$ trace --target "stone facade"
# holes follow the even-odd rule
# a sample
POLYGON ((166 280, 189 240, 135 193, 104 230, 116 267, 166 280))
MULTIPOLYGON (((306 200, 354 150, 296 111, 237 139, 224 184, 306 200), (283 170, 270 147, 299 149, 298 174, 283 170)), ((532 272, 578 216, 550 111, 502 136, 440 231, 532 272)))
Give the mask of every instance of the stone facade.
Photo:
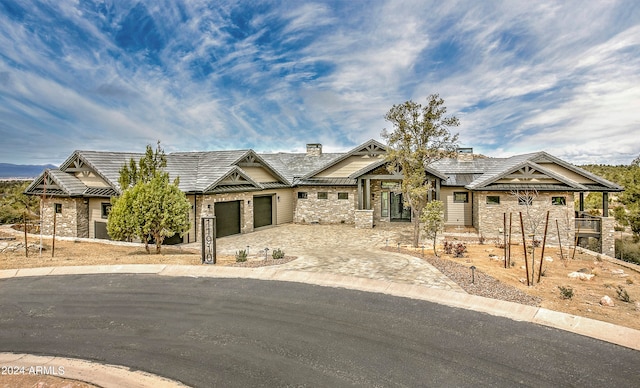
POLYGON ((200 203, 200 211, 199 213, 200 217, 210 217, 215 216, 214 207, 215 202, 240 201, 240 221, 241 233, 248 233, 253 231, 253 207, 247 204, 253 199, 253 192, 242 192, 240 193, 233 193, 210 195, 204 195, 200 203))
POLYGON ((601 253, 610 257, 615 257, 615 230, 616 220, 612 217, 601 217, 601 253))
POLYGON ((89 238, 89 217, 90 219, 89 210, 89 200, 85 199, 76 199, 76 213, 77 221, 76 219, 77 231, 77 237, 82 238, 89 238))
POLYGON ((374 210, 355 210, 355 227, 362 229, 369 229, 373 228, 374 224, 374 210))
POLYGON ((78 204, 83 205, 83 199, 65 198, 48 198, 43 200, 42 205, 42 216, 43 222, 41 227, 43 235, 53 235, 54 229, 54 213, 57 205, 59 208, 59 213, 55 214, 55 232, 56 236, 65 237, 80 237, 78 234, 78 219, 82 220, 86 218, 86 222, 81 229, 86 230, 88 236, 88 215, 87 210, 82 211, 86 205, 81 206, 81 211, 85 216, 78 214, 78 204))
POLYGON ((294 223, 311 223, 334 224, 342 223, 351 224, 355 224, 355 211, 357 208, 357 189, 350 187, 315 187, 308 186, 304 187, 299 187, 294 190, 294 223), (348 199, 338 199, 339 193, 346 193, 348 199), (319 199, 319 193, 325 193, 326 193, 326 198, 321 194, 319 199))
POLYGON ((522 212, 527 239, 535 227, 535 238, 541 241, 544 235, 546 212, 549 211, 549 223, 546 243, 552 245, 558 245, 558 227, 560 231, 560 236, 563 246, 573 245, 573 240, 575 225, 574 198, 573 194, 568 192, 548 193, 538 193, 533 200, 532 206, 520 205, 517 197, 508 192, 475 192, 474 197, 474 227, 487 239, 501 238, 504 225, 504 214, 506 213, 508 230, 510 214, 512 223, 511 232, 512 241, 522 241, 522 235, 520 225, 520 212, 522 212), (552 205, 552 197, 565 197, 565 205, 552 205), (500 204, 488 203, 488 196, 494 197, 499 196, 500 204))

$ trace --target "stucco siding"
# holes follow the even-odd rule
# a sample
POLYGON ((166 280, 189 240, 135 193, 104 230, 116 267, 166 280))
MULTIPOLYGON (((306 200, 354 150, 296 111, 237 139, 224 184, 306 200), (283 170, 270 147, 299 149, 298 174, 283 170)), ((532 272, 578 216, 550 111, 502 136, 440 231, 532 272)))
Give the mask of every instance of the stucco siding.
POLYGON ((95 238, 95 222, 100 222, 107 223, 107 219, 102 217, 102 203, 110 203, 110 199, 106 198, 93 198, 89 200, 88 208, 89 214, 88 224, 89 230, 89 238, 95 238))
POLYGON ((445 203, 445 224, 449 225, 472 226, 472 193, 462 188, 451 188, 447 187, 441 189, 440 199, 445 203), (454 194, 459 192, 461 193, 466 192, 468 199, 466 203, 454 202, 454 194))
POLYGON ((249 177, 255 181, 260 183, 267 182, 278 182, 279 180, 263 167, 241 167, 246 172, 249 177))
POLYGON ((293 222, 293 215, 294 211, 293 208, 294 204, 293 195, 293 191, 290 189, 285 189, 281 190, 275 190, 276 200, 276 204, 275 202, 277 218, 275 221, 277 225, 293 222))
POLYGON ((318 177, 337 178, 350 176, 351 174, 364 168, 373 163, 380 161, 382 157, 356 156, 352 156, 325 170, 316 175, 318 177))
POLYGON ((563 167, 559 165, 550 163, 541 164, 543 167, 556 173, 568 178, 573 181, 583 184, 590 184, 595 183, 594 181, 574 172, 563 167))
POLYGON ((85 175, 85 174, 81 172, 75 173, 75 177, 87 186, 90 187, 110 187, 104 180, 97 175, 92 172, 85 175))

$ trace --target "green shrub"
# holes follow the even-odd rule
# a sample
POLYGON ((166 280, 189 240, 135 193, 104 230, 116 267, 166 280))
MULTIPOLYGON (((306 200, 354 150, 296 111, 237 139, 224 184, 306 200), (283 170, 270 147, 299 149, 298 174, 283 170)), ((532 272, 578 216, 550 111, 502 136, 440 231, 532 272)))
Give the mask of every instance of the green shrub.
POLYGON ((240 250, 235 253, 236 262, 246 262, 247 260, 248 254, 246 250, 240 250))
POLYGON ((572 298, 574 295, 573 289, 570 287, 558 286, 562 299, 572 299, 572 298))
POLYGON ((276 248, 272 253, 272 258, 275 259, 283 259, 285 256, 285 252, 279 248, 276 248))

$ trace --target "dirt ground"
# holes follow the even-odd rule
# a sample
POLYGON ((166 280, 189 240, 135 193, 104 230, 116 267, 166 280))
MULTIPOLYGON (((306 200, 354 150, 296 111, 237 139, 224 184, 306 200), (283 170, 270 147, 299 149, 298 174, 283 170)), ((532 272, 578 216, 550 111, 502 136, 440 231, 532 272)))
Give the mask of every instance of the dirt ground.
MULTIPOLYGON (((537 283, 537 277, 540 262, 541 248, 535 248, 535 281, 527 287, 523 246, 513 246, 511 250, 511 261, 515 265, 504 268, 504 250, 494 245, 467 244, 467 252, 461 259, 441 253, 441 257, 470 267, 475 266, 477 271, 481 271, 504 283, 511 285, 528 294, 542 298, 539 306, 547 309, 590 318, 640 330, 640 273, 635 270, 603 260, 591 255, 577 251, 572 260, 573 250, 563 249, 563 261, 558 248, 545 248, 542 270, 543 275, 537 283), (567 276, 571 273, 579 271, 592 276, 590 281, 567 276), (559 287, 571 288, 574 296, 568 300, 563 298, 559 287), (606 294, 615 303, 613 307, 603 306, 599 302, 606 294), (630 302, 623 302, 617 293, 621 286, 628 294, 630 302)), ((532 258, 528 252, 529 264, 532 258)))

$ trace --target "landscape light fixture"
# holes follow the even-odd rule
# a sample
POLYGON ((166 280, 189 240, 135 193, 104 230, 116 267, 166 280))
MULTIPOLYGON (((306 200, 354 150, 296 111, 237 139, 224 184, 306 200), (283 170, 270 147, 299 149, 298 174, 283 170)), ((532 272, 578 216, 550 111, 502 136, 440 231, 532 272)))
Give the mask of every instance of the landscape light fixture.
POLYGON ((471 266, 470 268, 472 273, 472 284, 474 284, 475 278, 475 271, 476 267, 475 266, 471 266))

